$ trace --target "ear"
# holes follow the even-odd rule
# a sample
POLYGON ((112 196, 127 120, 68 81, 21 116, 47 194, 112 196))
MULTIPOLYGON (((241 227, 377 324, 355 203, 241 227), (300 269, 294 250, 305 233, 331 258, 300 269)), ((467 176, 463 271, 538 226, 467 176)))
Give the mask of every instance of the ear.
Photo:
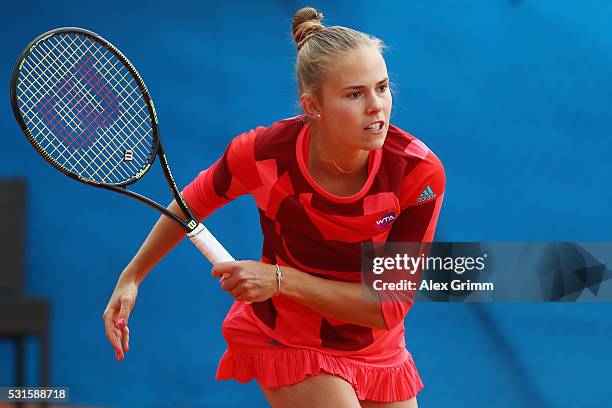
POLYGON ((305 92, 300 95, 300 102, 301 106, 305 113, 309 116, 314 120, 317 120, 321 118, 321 112, 320 105, 316 97, 309 92, 305 92))

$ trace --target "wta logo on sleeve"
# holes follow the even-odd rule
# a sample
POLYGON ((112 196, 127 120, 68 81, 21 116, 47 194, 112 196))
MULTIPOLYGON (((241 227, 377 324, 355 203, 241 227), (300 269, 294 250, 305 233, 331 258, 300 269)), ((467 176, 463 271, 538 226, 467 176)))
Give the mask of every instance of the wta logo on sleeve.
POLYGON ((396 214, 392 211, 387 211, 381 218, 376 221, 376 224, 378 228, 385 228, 392 224, 393 222, 396 218, 396 214))

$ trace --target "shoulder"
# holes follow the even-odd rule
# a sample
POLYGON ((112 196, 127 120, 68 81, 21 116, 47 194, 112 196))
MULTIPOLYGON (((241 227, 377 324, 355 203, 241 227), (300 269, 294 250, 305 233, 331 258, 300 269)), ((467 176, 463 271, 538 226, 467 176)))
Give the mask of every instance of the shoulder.
POLYGON ((389 174, 388 178, 401 178, 397 181, 400 185, 402 207, 414 204, 419 204, 425 201, 422 197, 433 198, 442 196, 444 192, 446 183, 446 176, 443 164, 436 154, 423 142, 411 134, 395 126, 390 126, 383 148, 383 158, 384 166, 389 174))
POLYGON ((268 126, 261 126, 239 135, 233 139, 228 150, 231 156, 236 157, 235 161, 260 161, 274 158, 277 159, 284 157, 291 158, 295 157, 295 143, 300 131, 305 124, 303 116, 297 116, 278 121, 268 126))
POLYGON ((425 143, 413 135, 395 126, 391 125, 388 132, 383 148, 386 154, 391 156, 397 159, 409 161, 426 161, 441 165, 439 158, 434 153, 425 143))
POLYGON ((394 162, 403 164, 404 172, 405 176, 418 168, 419 172, 423 172, 429 175, 436 174, 444 175, 444 168, 442 162, 434 152, 422 141, 413 135, 391 124, 383 148, 384 155, 385 159, 394 162))
POLYGON ((304 125, 304 118, 302 115, 280 120, 268 126, 259 126, 251 130, 237 136, 232 142, 247 143, 267 143, 273 140, 277 143, 279 142, 295 140, 299 132, 304 125))

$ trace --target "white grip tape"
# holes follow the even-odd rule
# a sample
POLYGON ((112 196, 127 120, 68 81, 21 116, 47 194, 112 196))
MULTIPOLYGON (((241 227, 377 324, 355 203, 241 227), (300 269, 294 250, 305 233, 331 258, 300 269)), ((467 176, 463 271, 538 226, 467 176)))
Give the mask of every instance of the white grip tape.
MULTIPOLYGON (((222 262, 234 261, 235 260, 229 253, 210 232, 201 222, 193 231, 187 234, 187 235, 193 243, 209 260, 213 265, 222 262)), ((221 282, 223 281, 223 277, 221 277, 221 282)), ((249 304, 252 302, 243 302, 249 304)))
POLYGON ((187 234, 187 235, 193 243, 209 260, 214 265, 221 262, 233 261, 235 260, 229 253, 210 232, 201 222, 193 231, 187 234))

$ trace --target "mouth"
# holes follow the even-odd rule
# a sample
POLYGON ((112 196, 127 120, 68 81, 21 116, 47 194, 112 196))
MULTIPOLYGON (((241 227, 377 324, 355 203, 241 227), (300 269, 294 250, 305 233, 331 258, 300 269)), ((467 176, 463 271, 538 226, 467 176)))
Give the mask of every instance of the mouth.
POLYGON ((369 133, 375 133, 373 134, 380 133, 384 128, 385 122, 381 120, 380 121, 376 121, 371 123, 366 127, 363 130, 369 133))

